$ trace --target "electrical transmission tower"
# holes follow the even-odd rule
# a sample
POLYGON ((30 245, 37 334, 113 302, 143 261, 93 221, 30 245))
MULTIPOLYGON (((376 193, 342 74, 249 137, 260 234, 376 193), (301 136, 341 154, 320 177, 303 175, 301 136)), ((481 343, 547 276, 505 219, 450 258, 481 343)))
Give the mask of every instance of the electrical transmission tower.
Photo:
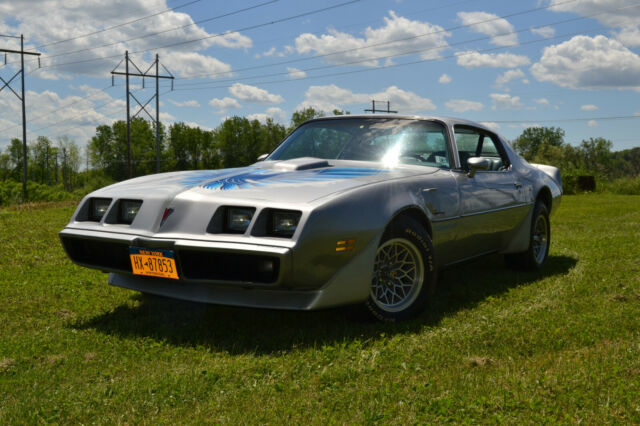
POLYGON ((173 81, 174 77, 165 66, 159 63, 159 56, 156 54, 155 60, 144 73, 129 57, 128 51, 126 51, 124 60, 119 63, 111 72, 112 76, 112 85, 114 85, 114 75, 124 75, 126 83, 126 98, 127 120, 126 126, 127 132, 127 152, 128 174, 129 178, 133 177, 132 169, 131 142, 131 134, 130 127, 131 123, 130 104, 130 98, 134 99, 140 108, 133 116, 134 118, 143 111, 156 123, 156 173, 160 172, 160 131, 159 108, 159 79, 171 79, 171 88, 173 91, 173 81), (142 84, 144 89, 144 78, 155 78, 155 94, 144 103, 140 102, 130 90, 129 77, 142 77, 142 84), (152 116, 146 108, 146 107, 154 98, 156 102, 156 115, 155 120, 152 116), (116 71, 123 61, 125 62, 125 72, 116 71), (160 65, 170 75, 160 75, 159 70, 160 65), (138 72, 130 72, 129 67, 130 63, 138 72), (150 74, 150 72, 155 66, 155 74, 150 74))
POLYGON ((21 100, 22 110, 23 162, 23 197, 26 202, 28 198, 27 187, 27 153, 26 130, 26 113, 25 90, 24 56, 25 55, 31 55, 38 56, 38 63, 40 66, 40 53, 24 51, 24 37, 22 34, 20 37, 7 35, 0 35, 0 36, 10 38, 20 39, 20 50, 4 49, 0 49, 0 53, 5 53, 4 58, 5 66, 7 63, 7 53, 15 53, 21 55, 20 70, 15 73, 10 79, 6 80, 0 76, 0 81, 4 84, 0 89, 1 92, 6 86, 19 99, 21 100), (21 96, 10 86, 11 82, 19 75, 21 75, 21 96))
MULTIPOLYGON (((376 101, 372 99, 372 109, 366 109, 363 111, 367 112, 371 112, 374 114, 377 112, 392 113, 396 113, 399 111, 396 111, 390 110, 390 102, 386 100, 386 109, 379 109, 381 108, 376 109, 376 101)), ((384 103, 385 103, 385 102, 381 102, 384 103)))

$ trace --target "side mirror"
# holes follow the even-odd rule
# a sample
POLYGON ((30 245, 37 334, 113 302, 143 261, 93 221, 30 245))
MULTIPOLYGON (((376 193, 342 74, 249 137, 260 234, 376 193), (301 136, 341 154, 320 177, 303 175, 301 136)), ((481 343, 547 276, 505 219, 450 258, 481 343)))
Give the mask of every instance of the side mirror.
POLYGON ((488 159, 481 157, 472 157, 467 160, 468 169, 469 167, 468 177, 473 178, 478 170, 488 170, 490 167, 490 162, 488 159))
POLYGON ((270 154, 265 154, 267 153, 260 155, 257 159, 258 162, 265 160, 268 156, 270 154))

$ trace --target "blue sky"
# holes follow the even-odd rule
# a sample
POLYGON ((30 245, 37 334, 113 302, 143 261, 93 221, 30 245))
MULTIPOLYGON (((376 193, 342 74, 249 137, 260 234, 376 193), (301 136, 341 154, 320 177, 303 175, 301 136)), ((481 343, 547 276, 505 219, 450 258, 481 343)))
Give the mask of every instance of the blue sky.
MULTIPOLYGON (((336 108, 362 114, 372 100, 391 101, 391 108, 405 114, 456 116, 482 122, 513 140, 528 126, 556 126, 565 129, 567 142, 578 145, 582 139, 600 136, 612 140, 615 150, 640 146, 640 2, 631 0, 535 0, 529 1, 487 0, 340 0, 309 2, 290 0, 260 0, 229 2, 206 0, 47 1, 39 0, 4 1, 0 1, 0 35, 25 35, 27 49, 42 52, 41 65, 27 57, 27 113, 29 141, 42 134, 55 139, 65 135, 84 147, 98 125, 125 118, 124 77, 117 77, 112 88, 110 73, 129 49, 133 61, 144 70, 158 53, 162 64, 176 77, 173 92, 166 81, 161 81, 161 119, 166 123, 181 121, 211 130, 228 116, 239 115, 263 120, 268 117, 287 125, 292 112, 308 105, 328 112, 336 108)), ((20 102, 5 88, 0 94, 0 150, 21 133, 20 102)), ((140 79, 132 79, 134 94, 143 103, 152 96, 153 81, 148 79, 142 91, 140 79)), ((9 55, 0 65, 0 75, 6 80, 15 74, 18 55, 9 55)), ((17 48, 17 39, 0 38, 0 47, 17 48)))

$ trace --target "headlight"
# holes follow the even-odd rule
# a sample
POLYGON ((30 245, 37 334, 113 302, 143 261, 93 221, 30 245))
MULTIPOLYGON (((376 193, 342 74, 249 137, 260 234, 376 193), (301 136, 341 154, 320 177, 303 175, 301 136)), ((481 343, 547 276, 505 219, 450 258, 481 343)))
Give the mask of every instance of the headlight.
POLYGON ((91 198, 89 206, 89 220, 92 221, 100 222, 102 218, 108 209, 110 205, 112 200, 107 198, 91 198))
POLYGON ((119 217, 118 223, 131 224, 135 218, 143 202, 139 200, 121 200, 119 203, 119 217))
POLYGON ((254 208, 239 208, 229 207, 226 212, 226 232, 233 233, 245 233, 251 221, 254 214, 255 210, 254 208))
POLYGON ((273 236, 284 237, 288 238, 292 237, 296 230, 302 213, 295 211, 272 211, 272 220, 271 233, 273 236))

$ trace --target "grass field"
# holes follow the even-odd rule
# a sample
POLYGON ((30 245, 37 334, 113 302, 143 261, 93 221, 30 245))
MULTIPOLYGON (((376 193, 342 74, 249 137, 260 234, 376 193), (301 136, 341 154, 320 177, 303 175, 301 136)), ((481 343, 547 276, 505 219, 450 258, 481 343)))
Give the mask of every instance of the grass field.
POLYGON ((547 267, 543 273, 522 273, 505 269, 498 255, 441 273, 437 297, 430 311, 411 323, 383 324, 352 320, 345 309, 306 313, 242 309, 143 298, 135 293, 106 285, 105 274, 71 265, 56 238, 75 207, 67 204, 0 210, 0 424, 49 422, 72 423, 283 423, 427 423, 440 422, 493 423, 583 422, 589 424, 640 422, 640 196, 594 195, 567 196, 552 222, 552 246, 547 267))

